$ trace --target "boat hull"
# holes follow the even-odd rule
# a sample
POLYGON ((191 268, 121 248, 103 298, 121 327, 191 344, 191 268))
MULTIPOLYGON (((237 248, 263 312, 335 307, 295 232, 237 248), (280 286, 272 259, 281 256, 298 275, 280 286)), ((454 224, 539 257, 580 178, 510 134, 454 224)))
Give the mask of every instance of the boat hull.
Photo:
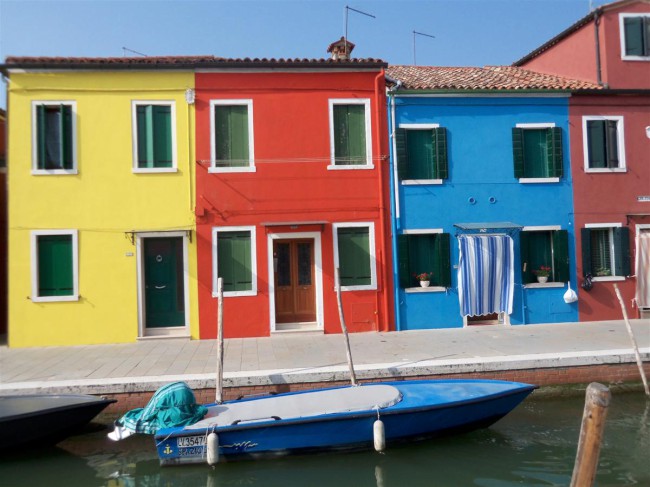
POLYGON ((44 447, 53 445, 78 432, 105 408, 117 400, 108 399, 87 395, 44 395, 0 396, 0 451, 19 450, 29 447, 44 447))
MULTIPOLYGON (((400 442, 430 438, 489 426, 510 412, 536 388, 532 385, 500 381, 462 380, 443 381, 411 381, 382 383, 394 386, 402 394, 399 403, 381 409, 325 414, 310 417, 269 419, 243 424, 234 424, 209 428, 170 428, 157 432, 156 443, 161 465, 207 462, 207 435, 213 431, 218 435, 220 461, 252 457, 271 456, 332 450, 369 449, 373 447, 373 424, 379 417, 384 424, 386 445, 390 446, 400 442)), ((264 408, 264 398, 254 399, 264 408)), ((308 390, 297 394, 309 394, 308 390)))

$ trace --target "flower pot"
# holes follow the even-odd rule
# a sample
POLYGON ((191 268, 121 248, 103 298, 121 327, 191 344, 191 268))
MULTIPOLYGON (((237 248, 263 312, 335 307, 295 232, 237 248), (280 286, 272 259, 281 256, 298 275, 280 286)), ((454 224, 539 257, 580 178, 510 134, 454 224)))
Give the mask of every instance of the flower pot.
POLYGON ((548 280, 548 276, 537 276, 537 281, 540 283, 546 283, 548 280))
POLYGON ((420 286, 423 287, 429 287, 430 283, 430 281, 418 281, 420 282, 420 286))

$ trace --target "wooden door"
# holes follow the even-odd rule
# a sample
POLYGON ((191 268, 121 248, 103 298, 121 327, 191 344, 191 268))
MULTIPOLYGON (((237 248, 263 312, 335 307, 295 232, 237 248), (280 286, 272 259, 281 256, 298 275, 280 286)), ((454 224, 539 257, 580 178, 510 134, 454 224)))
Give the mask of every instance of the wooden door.
POLYGON ((310 239, 296 239, 294 240, 278 240, 274 242, 274 272, 276 323, 316 322, 314 268, 314 241, 310 239))
POLYGON ((144 238, 145 325, 148 328, 179 326, 185 326, 183 263, 183 242, 182 237, 172 237, 168 238, 144 238))

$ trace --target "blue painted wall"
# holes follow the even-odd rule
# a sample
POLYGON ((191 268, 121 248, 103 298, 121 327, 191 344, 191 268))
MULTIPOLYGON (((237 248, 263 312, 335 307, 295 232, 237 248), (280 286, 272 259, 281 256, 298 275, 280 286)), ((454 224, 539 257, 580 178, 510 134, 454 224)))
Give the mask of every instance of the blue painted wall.
MULTIPOLYGON (((441 185, 395 185, 395 155, 391 136, 391 174, 394 257, 397 253, 396 236, 410 229, 440 229, 451 234, 452 287, 445 291, 431 292, 406 292, 397 285, 395 293, 397 330, 462 327, 457 288, 458 243, 454 224, 509 221, 524 226, 544 226, 557 225, 568 231, 571 287, 576 288, 572 187, 569 156, 568 97, 540 96, 507 97, 503 96, 461 97, 435 96, 400 96, 399 92, 394 98, 394 119, 390 116, 390 133, 401 124, 436 123, 447 129, 449 176, 441 185), (563 131, 564 175, 558 183, 521 183, 514 176, 512 141, 512 129, 519 123, 553 123, 563 131), (400 207, 396 218, 396 204, 400 207)), ((521 265, 519 253, 519 231, 513 233, 516 265, 513 313, 510 317, 511 325, 578 321, 577 303, 566 304, 562 298, 568 286, 536 288, 522 286, 521 265)), ((395 282, 399 283, 397 272, 397 258, 393 259, 395 282)))

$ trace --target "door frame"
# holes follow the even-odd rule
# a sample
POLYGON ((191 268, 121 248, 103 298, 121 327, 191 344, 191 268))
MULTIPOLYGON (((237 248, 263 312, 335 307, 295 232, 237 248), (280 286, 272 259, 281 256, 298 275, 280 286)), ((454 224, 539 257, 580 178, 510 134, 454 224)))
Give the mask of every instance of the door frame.
POLYGON ((313 239, 314 243, 314 273, 316 316, 316 329, 320 331, 324 330, 323 295, 322 251, 321 232, 292 232, 290 233, 269 233, 267 236, 269 303, 269 318, 270 330, 272 333, 277 331, 276 325, 275 306, 275 275, 273 263, 273 249, 275 240, 309 239, 313 239))
POLYGON ((143 338, 161 336, 181 337, 190 336, 189 329, 189 313, 190 309, 189 292, 189 273, 188 244, 189 240, 187 231, 173 231, 171 232, 141 232, 135 233, 136 247, 137 289, 138 325, 138 339, 143 338), (165 238, 168 237, 182 237, 183 241, 183 270, 184 304, 185 309, 184 324, 180 326, 157 328, 146 328, 145 292, 144 251, 144 240, 148 238, 165 238))

